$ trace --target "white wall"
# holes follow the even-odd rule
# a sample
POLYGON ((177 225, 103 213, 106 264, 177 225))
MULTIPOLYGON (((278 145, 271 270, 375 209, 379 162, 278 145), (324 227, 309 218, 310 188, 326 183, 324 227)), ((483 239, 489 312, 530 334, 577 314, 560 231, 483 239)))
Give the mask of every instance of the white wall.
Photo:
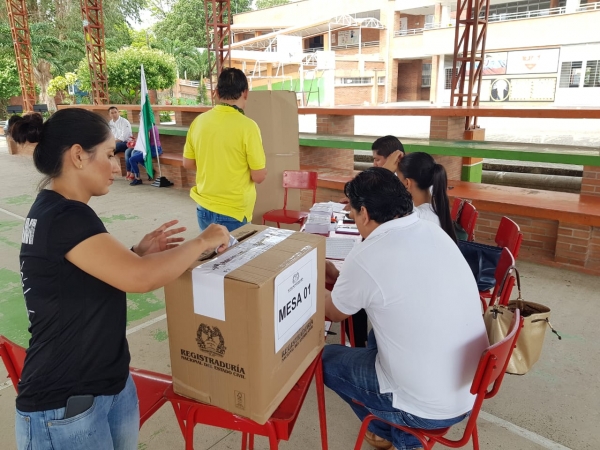
POLYGON ((600 60, 600 44, 590 44, 586 45, 566 46, 561 48, 559 63, 559 78, 557 85, 560 83, 560 68, 563 62, 579 61, 583 61, 583 68, 579 88, 563 88, 557 87, 555 99, 555 104, 562 106, 600 106, 600 87, 596 88, 590 87, 583 87, 585 72, 585 65, 586 61, 595 60, 600 60))

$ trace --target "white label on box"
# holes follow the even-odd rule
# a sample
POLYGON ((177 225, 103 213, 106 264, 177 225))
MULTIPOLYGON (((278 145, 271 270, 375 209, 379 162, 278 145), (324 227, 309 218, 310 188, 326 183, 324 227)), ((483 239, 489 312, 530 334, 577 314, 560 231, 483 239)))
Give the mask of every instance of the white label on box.
POLYGON ((279 351, 310 318, 316 311, 317 303, 316 299, 317 293, 317 250, 313 249, 312 251, 284 270, 275 278, 274 285, 275 297, 274 301, 275 343, 275 354, 279 351))
POLYGON ((194 306, 194 313, 219 320, 225 321, 225 309, 224 280, 227 274, 235 270, 276 245, 294 233, 292 230, 269 228, 258 233, 243 241, 225 253, 197 267, 192 270, 192 282, 194 306))

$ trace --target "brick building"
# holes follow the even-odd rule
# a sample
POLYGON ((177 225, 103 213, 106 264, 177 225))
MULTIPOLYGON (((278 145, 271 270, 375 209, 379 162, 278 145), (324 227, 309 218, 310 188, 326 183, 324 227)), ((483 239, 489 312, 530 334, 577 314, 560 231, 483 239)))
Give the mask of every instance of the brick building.
MULTIPOLYGON (((232 29, 234 36, 232 47, 233 63, 249 75, 253 89, 291 89, 297 91, 300 104, 341 105, 357 105, 423 101, 441 105, 449 103, 456 13, 456 0, 303 0, 276 7, 234 15, 232 29)), ((597 105, 600 101, 600 34, 596 31, 600 18, 600 3, 589 0, 491 0, 481 101, 495 103, 555 105, 597 105)))

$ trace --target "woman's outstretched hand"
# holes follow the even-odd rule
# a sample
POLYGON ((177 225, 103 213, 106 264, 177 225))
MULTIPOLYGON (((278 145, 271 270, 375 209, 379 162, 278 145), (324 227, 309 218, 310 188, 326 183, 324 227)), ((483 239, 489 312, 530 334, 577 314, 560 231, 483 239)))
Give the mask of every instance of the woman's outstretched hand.
POLYGON ((176 247, 186 239, 182 237, 171 237, 186 231, 186 227, 171 228, 180 222, 177 220, 172 220, 160 226, 160 227, 144 236, 138 245, 134 246, 134 252, 140 256, 156 253, 176 247))

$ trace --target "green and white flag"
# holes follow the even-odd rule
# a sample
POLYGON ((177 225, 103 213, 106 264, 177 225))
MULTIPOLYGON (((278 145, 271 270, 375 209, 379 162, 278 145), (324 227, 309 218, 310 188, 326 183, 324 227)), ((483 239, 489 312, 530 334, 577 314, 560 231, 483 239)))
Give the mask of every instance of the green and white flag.
POLYGON ((152 129, 153 132, 154 117, 149 98, 145 75, 144 69, 142 64, 141 69, 141 103, 140 122, 138 136, 134 150, 137 150, 142 152, 144 156, 144 164, 150 178, 154 178, 151 150, 150 147, 149 134, 152 129))

